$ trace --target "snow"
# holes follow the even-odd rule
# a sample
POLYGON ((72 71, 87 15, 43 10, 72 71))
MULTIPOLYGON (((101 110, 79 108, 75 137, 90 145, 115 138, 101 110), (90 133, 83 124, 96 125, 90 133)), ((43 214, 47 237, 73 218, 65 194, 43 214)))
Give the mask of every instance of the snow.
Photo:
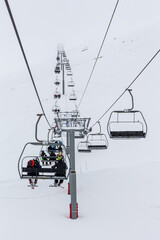
MULTIPOLYGON (((79 218, 75 220, 69 219, 69 211, 70 197, 67 193, 67 182, 64 183, 64 189, 48 187, 53 181, 39 180, 38 187, 33 190, 29 188, 27 180, 20 180, 18 175, 17 166, 18 159, 24 145, 29 141, 34 141, 34 129, 37 118, 36 114, 41 112, 40 108, 14 33, 4 2, 0 2, 0 30, 1 34, 0 55, 0 135, 1 157, 0 180, 0 230, 2 240, 37 239, 51 238, 66 239, 93 239, 126 240, 131 239, 144 240, 160 240, 160 180, 159 141, 160 123, 159 104, 159 54, 132 86, 135 103, 135 109, 142 111, 146 119, 148 126, 147 138, 142 140, 117 141, 109 139, 109 146, 107 150, 99 150, 88 153, 76 153, 77 187, 77 195, 79 210, 79 218)), ((54 104, 53 96, 55 75, 54 70, 56 60, 57 46, 62 43, 70 62, 75 83, 75 91, 79 100, 89 76, 103 38, 116 1, 78 0, 61 1, 49 0, 45 2, 41 0, 9 0, 26 53, 46 114, 52 123, 54 115, 51 110, 54 104)), ((125 1, 120 1, 103 49, 90 83, 80 107, 81 117, 91 117, 91 127, 98 119, 134 79, 159 49, 160 30, 159 25, 160 21, 159 12, 160 4, 158 0, 146 1, 125 1)), ((115 106, 112 110, 122 110, 130 107, 130 96, 126 93, 115 106)), ((48 125, 43 118, 40 124, 39 138, 45 138, 48 125)), ((61 100, 62 110, 70 111, 70 105, 66 100, 71 92, 67 92, 67 97, 61 100)), ((107 134, 107 122, 109 113, 101 121, 103 133, 107 134)), ((98 131, 98 126, 94 126, 93 131, 98 131)), ((76 139, 76 145, 80 142, 76 139)))

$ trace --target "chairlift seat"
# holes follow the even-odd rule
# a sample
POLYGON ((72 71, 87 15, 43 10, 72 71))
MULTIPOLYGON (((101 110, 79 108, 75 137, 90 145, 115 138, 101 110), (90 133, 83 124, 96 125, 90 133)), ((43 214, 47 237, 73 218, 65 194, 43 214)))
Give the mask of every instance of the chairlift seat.
POLYGON ((34 178, 41 179, 56 179, 65 180, 68 178, 65 176, 55 176, 54 174, 56 173, 61 174, 61 172, 59 169, 58 171, 54 170, 51 168, 36 168, 32 169, 32 168, 23 167, 22 169, 22 173, 21 178, 29 179, 31 178, 36 179, 34 178), (31 173, 34 171, 34 174, 31 173))
POLYGON ((78 149, 78 152, 91 152, 91 149, 87 148, 89 149, 78 149))
POLYGON ((91 150, 95 150, 93 149, 98 150, 103 149, 107 149, 107 145, 103 144, 105 145, 98 144, 100 145, 92 144, 87 146, 89 147, 88 148, 91 150))
POLYGON ((142 131, 111 131, 110 133, 110 137, 113 138, 144 138, 146 137, 146 133, 142 131))

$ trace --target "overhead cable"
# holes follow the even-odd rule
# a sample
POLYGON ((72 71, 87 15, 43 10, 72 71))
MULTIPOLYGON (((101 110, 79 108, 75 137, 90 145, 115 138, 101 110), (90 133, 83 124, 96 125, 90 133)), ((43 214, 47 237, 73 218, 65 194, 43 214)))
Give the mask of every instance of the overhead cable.
POLYGON ((38 91, 35 84, 32 73, 31 74, 31 70, 26 56, 21 40, 16 26, 11 10, 9 4, 7 0, 4 0, 9 14, 11 21, 13 25, 14 30, 18 41, 23 55, 28 71, 33 85, 38 99, 41 109, 49 126, 51 129, 51 126, 48 120, 44 111, 44 109, 42 105, 42 103, 40 99, 40 97, 38 93, 38 91))
POLYGON ((113 18, 119 2, 119 0, 118 0, 116 4, 113 12, 109 23, 104 37, 101 45, 97 56, 95 60, 95 62, 90 75, 85 88, 79 103, 78 105, 78 109, 80 105, 84 96, 90 81, 92 76, 97 63, 102 49, 107 35, 112 22, 113 18))
POLYGON ((113 103, 103 114, 93 125, 91 128, 92 128, 106 115, 109 111, 119 100, 124 94, 133 84, 143 72, 149 65, 159 53, 160 52, 160 48, 156 53, 145 66, 140 72, 129 85, 122 93, 113 103))

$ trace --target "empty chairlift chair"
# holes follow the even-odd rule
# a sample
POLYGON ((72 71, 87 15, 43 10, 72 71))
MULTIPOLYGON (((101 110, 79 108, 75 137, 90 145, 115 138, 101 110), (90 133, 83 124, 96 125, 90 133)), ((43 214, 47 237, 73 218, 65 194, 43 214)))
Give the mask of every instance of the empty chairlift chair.
POLYGON ((71 71, 70 70, 67 74, 67 76, 72 76, 73 75, 71 71))
POLYGON ((69 100, 73 101, 77 100, 77 95, 76 97, 75 93, 71 93, 69 97, 69 100))
POLYGON ((107 149, 108 147, 108 140, 105 134, 101 133, 101 126, 99 121, 98 123, 100 128, 100 132, 99 133, 89 134, 87 138, 88 146, 88 148, 92 150, 107 149))
POLYGON ((88 145, 91 144, 87 141, 81 141, 80 143, 79 141, 77 148, 78 148, 78 152, 85 152, 83 153, 87 152, 91 152, 91 149, 88 148, 88 145))
POLYGON ((73 80, 71 79, 72 80, 68 81, 68 87, 74 87, 75 85, 73 80))
POLYGON ((141 111, 136 110, 132 110, 134 106, 133 97, 129 88, 128 90, 132 98, 132 108, 130 109, 125 110, 121 111, 115 111, 111 112, 108 122, 107 127, 108 133, 111 139, 136 139, 145 138, 147 133, 147 124, 143 115, 141 111))

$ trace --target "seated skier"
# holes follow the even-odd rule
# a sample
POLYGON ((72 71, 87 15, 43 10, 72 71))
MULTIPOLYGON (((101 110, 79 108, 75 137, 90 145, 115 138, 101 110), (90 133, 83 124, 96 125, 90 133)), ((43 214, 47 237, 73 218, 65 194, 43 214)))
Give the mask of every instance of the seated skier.
MULTIPOLYGON (((58 158, 55 164, 52 168, 52 169, 56 171, 55 174, 55 176, 60 177, 66 177, 66 173, 67 167, 66 163, 64 161, 64 157, 61 152, 58 156, 58 158)), ((65 180, 61 179, 55 179, 54 187, 55 186, 60 186, 63 182, 65 180)))
POLYGON ((50 166, 53 160, 54 161, 57 159, 57 155, 55 153, 56 149, 54 145, 53 147, 51 146, 48 147, 48 152, 50 156, 49 158, 50 162, 50 166))
MULTIPOLYGON (((30 160, 29 160, 27 164, 27 168, 29 169, 28 174, 30 176, 38 176, 39 174, 36 170, 37 168, 41 168, 41 166, 39 162, 39 160, 37 157, 36 159, 30 160)), ((36 177, 34 181, 34 183, 30 177, 29 182, 31 185, 36 185, 38 180, 37 179, 36 177)))
POLYGON ((42 150, 40 154, 40 156, 43 158, 41 158, 43 166, 45 162, 47 166, 48 164, 47 159, 48 161, 47 156, 47 154, 42 150))

